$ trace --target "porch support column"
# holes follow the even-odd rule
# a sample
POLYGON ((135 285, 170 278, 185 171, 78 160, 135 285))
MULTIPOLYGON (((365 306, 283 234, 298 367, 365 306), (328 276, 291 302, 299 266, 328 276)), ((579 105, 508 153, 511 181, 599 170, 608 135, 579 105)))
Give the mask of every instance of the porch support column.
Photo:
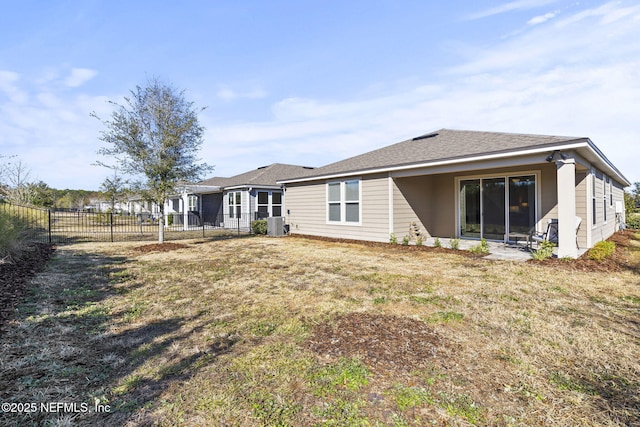
POLYGON ((556 161, 557 169, 557 186, 558 208, 558 258, 568 257, 577 259, 576 233, 575 225, 576 207, 575 172, 575 159, 569 158, 565 160, 560 159, 556 161))
POLYGON ((188 207, 188 199, 189 195, 186 192, 182 194, 181 205, 182 203, 183 221, 183 231, 187 231, 189 226, 188 207))

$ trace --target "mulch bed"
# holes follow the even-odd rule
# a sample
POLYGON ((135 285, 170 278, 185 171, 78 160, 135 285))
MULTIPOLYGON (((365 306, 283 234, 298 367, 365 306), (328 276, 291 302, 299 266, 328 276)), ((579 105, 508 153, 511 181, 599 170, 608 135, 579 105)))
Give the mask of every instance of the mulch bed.
POLYGON ((30 280, 34 275, 43 270, 55 249, 54 246, 46 244, 32 244, 24 249, 19 256, 12 260, 0 263, 0 327, 13 316, 17 304, 21 302, 30 280))
POLYGON ((601 261, 596 261, 589 258, 589 252, 587 252, 579 258, 574 260, 570 260, 551 258, 544 260, 529 260, 530 263, 561 269, 573 271, 594 272, 616 272, 626 270, 630 270, 640 274, 640 265, 632 263, 628 256, 629 247, 631 246, 631 236, 635 232, 632 230, 624 230, 614 233, 608 240, 614 242, 616 246, 613 254, 609 257, 601 261))
MULTIPOLYGON (((640 266, 631 262, 627 254, 629 250, 631 235, 635 232, 629 229, 617 232, 608 239, 617 245, 613 255, 601 261, 592 260, 588 256, 588 251, 576 260, 551 258, 544 260, 528 260, 529 263, 573 271, 594 272, 616 272, 626 270, 630 270, 640 273, 640 266)), ((413 252, 420 251, 424 252, 454 254, 471 258, 482 258, 484 255, 471 252, 467 250, 456 250, 442 247, 407 245, 392 245, 388 243, 333 238, 296 234, 290 234, 288 238, 301 238, 331 242, 355 244, 399 252, 413 252)))
POLYGON ((304 343, 305 347, 320 356, 335 359, 356 357, 368 366, 379 372, 386 371, 399 371, 408 372, 424 366, 429 360, 433 360, 444 346, 444 340, 424 322, 409 318, 405 318, 387 315, 377 315, 366 313, 350 313, 336 318, 331 321, 319 324, 314 327, 312 336, 304 343))
POLYGON ((426 252, 448 254, 454 254, 471 258, 482 258, 484 255, 471 252, 467 250, 458 250, 442 247, 410 245, 393 244, 382 242, 375 242, 360 240, 348 239, 332 238, 320 236, 297 234, 291 234, 286 238, 301 238, 328 242, 354 244, 375 248, 382 248, 386 250, 405 252, 426 252))
POLYGON ((141 246, 134 248, 135 251, 143 253, 158 252, 166 252, 175 250, 180 249, 187 248, 188 246, 184 244, 174 243, 170 243, 166 242, 161 244, 160 243, 152 244, 141 246))

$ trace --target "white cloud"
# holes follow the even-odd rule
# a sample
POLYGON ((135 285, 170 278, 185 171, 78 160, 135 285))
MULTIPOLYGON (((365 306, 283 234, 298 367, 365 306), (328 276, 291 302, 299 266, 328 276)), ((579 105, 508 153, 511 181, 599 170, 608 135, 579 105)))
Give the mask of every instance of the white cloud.
POLYGON ((371 95, 359 100, 329 100, 286 98, 272 105, 273 121, 208 126, 206 153, 221 167, 215 174, 238 173, 257 165, 280 161, 317 166, 358 154, 442 127, 590 137, 608 157, 632 181, 640 181, 637 162, 640 157, 640 111, 637 107, 640 91, 640 10, 609 3, 604 6, 577 13, 551 25, 534 26, 488 50, 467 49, 473 53, 460 65, 444 71, 441 82, 387 94, 371 95), (224 169, 228 163, 236 166, 235 170, 224 169), (221 146, 226 150, 221 158, 221 146))
POLYGON ((541 24, 547 21, 556 17, 558 13, 557 11, 553 12, 550 12, 543 15, 540 15, 530 19, 527 23, 529 25, 536 25, 541 24))
POLYGON ((71 73, 64 81, 65 85, 72 87, 77 87, 81 86, 94 77, 97 73, 97 71, 91 69, 83 68, 72 68, 71 73))
POLYGON ((19 89, 18 83, 20 79, 20 75, 18 73, 10 71, 0 70, 0 92, 4 92, 11 102, 21 104, 25 103, 28 99, 28 95, 23 91, 19 89))
POLYGON ((501 5, 472 14, 467 17, 468 20, 473 20, 480 19, 500 14, 518 10, 526 10, 548 5, 548 4, 557 2, 559 0, 517 0, 501 4, 501 5))

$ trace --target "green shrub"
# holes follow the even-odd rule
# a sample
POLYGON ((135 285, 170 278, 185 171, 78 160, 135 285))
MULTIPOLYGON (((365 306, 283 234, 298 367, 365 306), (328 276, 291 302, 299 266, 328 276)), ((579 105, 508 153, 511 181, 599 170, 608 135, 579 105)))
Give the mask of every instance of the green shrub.
POLYGON ((458 250, 459 248, 460 239, 456 238, 452 238, 451 240, 450 238, 450 248, 454 250, 458 250))
POLYGON ((27 231, 27 222, 19 216, 13 214, 9 211, 0 208, 0 261, 15 256, 20 250, 23 244, 23 240, 27 231))
POLYGON ((424 242, 422 235, 418 235, 416 239, 416 246, 422 246, 424 242))
POLYGON ((440 239, 437 236, 434 240, 434 247, 439 248, 443 247, 442 246, 440 239))
POLYGON ((640 230, 640 214, 635 214, 631 213, 633 214, 628 215, 626 219, 626 227, 632 229, 636 230, 640 230))
POLYGON ((536 251, 531 254, 532 258, 539 260, 543 260, 549 258, 553 256, 553 249, 555 245, 553 242, 546 241, 541 242, 539 247, 536 251))
POLYGON ((407 235, 406 234, 403 238, 402 243, 402 245, 406 246, 409 245, 410 239, 411 238, 407 235))
POLYGON ((600 241, 595 244, 588 252, 588 257, 593 260, 600 262, 609 257, 614 253, 615 249, 615 243, 610 241, 600 241))
POLYGON ((470 252, 483 255, 486 255, 490 253, 488 243, 485 238, 482 238, 480 243, 479 244, 474 246, 469 249, 470 252))
POLYGON ((397 244, 397 235, 396 237, 395 233, 391 233, 390 236, 389 243, 395 245, 397 244))
POLYGON ((254 234, 261 235, 266 235, 268 230, 267 221, 268 220, 256 220, 251 222, 251 227, 254 234))

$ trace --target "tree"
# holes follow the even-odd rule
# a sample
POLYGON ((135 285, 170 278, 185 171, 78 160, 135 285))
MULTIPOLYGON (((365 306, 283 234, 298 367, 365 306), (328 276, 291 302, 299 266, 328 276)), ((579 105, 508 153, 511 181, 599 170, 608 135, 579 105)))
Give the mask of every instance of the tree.
POLYGON ((0 191, 2 191, 2 195, 8 199, 12 203, 25 205, 31 203, 33 196, 32 192, 33 188, 30 179, 30 171, 27 166, 20 160, 12 162, 6 162, 0 166, 0 174, 3 182, 0 186, 0 191))
POLYGON ((54 206, 54 190, 41 180, 36 183, 28 184, 31 198, 30 204, 37 206, 49 208, 54 206))
POLYGON ((100 187, 100 189, 103 193, 106 199, 109 203, 111 208, 111 212, 115 212, 115 207, 118 202, 122 202, 126 198, 127 192, 126 186, 127 182, 121 177, 117 175, 117 171, 114 171, 113 177, 109 178, 108 176, 103 182, 100 187))
POLYGON ((91 115, 97 118, 106 126, 107 130, 101 132, 99 139, 108 145, 99 150, 99 154, 115 158, 116 165, 99 164, 112 168, 117 168, 124 173, 138 178, 143 197, 157 204, 160 210, 159 227, 159 243, 164 242, 164 203, 170 195, 175 194, 178 182, 198 180, 203 173, 211 169, 208 165, 200 162, 196 155, 203 141, 204 128, 199 124, 198 115, 203 109, 195 109, 193 103, 185 100, 184 92, 162 82, 157 77, 147 80, 147 87, 136 86, 135 91, 130 91, 131 96, 124 98, 124 105, 111 101, 115 108, 109 120, 102 120, 95 113, 91 115))

